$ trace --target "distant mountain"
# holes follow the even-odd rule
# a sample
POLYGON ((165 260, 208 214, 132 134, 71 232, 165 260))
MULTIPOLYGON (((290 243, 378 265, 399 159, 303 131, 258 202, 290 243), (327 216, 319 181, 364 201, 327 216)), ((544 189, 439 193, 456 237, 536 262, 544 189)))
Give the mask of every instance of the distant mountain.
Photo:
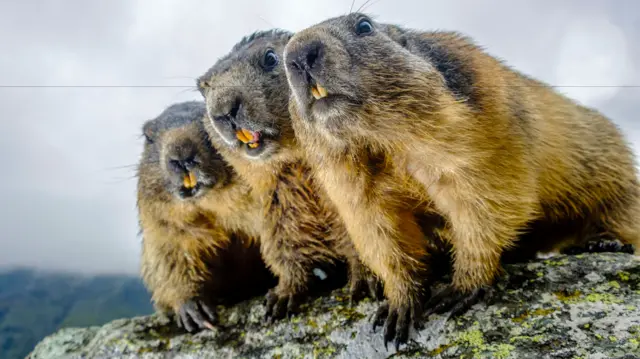
POLYGON ((150 296, 138 277, 109 275, 89 276, 66 274, 50 274, 38 271, 20 269, 0 272, 0 359, 24 358, 42 338, 63 327, 79 327, 100 325, 115 319, 149 314, 153 312, 150 296))

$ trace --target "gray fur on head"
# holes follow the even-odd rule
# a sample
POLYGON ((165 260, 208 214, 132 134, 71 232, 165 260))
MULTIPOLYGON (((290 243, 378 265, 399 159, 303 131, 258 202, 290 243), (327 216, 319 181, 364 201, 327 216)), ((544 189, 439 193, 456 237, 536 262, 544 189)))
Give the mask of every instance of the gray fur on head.
POLYGON ((164 193, 168 194, 167 200, 177 199, 197 198, 214 186, 226 183, 231 175, 230 168, 212 146, 203 125, 202 120, 206 112, 203 101, 188 101, 170 105, 156 117, 145 122, 142 128, 145 141, 142 157, 138 167, 139 191, 144 191, 149 196, 158 197, 164 193), (197 186, 192 189, 184 188, 182 179, 191 172, 197 180, 197 186))
MULTIPOLYGON (((298 32, 288 43, 284 53, 288 82, 292 92, 295 110, 305 124, 301 124, 335 143, 351 143, 373 131, 393 125, 386 122, 383 114, 394 111, 393 107, 412 106, 414 102, 425 106, 437 105, 424 100, 434 97, 435 92, 448 89, 459 99, 467 101, 473 98, 473 76, 462 60, 454 55, 434 37, 425 36, 426 32, 415 31, 391 24, 378 23, 366 14, 353 13, 329 19, 298 32), (327 90, 329 96, 316 102, 312 96, 310 87, 317 83, 327 90)), ((444 36, 462 37, 462 35, 452 32, 443 32, 444 36)))
POLYGON ((253 159, 264 159, 277 152, 281 144, 281 138, 291 133, 287 106, 289 94, 282 58, 284 47, 294 33, 279 29, 272 29, 253 33, 243 38, 233 46, 230 52, 221 58, 197 80, 198 87, 205 101, 208 115, 215 133, 210 133, 213 142, 243 152, 246 157, 253 159), (251 148, 237 139, 236 132, 242 128, 255 132, 259 137, 258 148, 251 148))

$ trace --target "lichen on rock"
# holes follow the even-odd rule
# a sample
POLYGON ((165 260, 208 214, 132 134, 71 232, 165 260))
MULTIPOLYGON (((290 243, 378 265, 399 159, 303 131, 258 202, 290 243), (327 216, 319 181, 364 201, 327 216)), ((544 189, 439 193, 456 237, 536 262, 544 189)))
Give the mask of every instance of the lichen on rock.
POLYGON ((622 252, 565 256, 506 266, 507 275, 498 281, 494 295, 472 307, 468 312, 457 318, 433 315, 426 320, 424 328, 411 334, 411 341, 398 352, 390 345, 388 352, 384 347, 381 334, 371 332, 370 319, 378 305, 367 300, 351 308, 345 289, 337 290, 326 296, 320 297, 303 306, 301 314, 271 325, 263 325, 264 308, 261 297, 229 308, 220 308, 221 328, 190 335, 178 329, 166 318, 160 315, 117 320, 100 327, 62 329, 41 341, 30 355, 28 359, 99 358, 386 358, 485 358, 506 359, 510 358, 623 359, 640 358, 640 259, 622 252))

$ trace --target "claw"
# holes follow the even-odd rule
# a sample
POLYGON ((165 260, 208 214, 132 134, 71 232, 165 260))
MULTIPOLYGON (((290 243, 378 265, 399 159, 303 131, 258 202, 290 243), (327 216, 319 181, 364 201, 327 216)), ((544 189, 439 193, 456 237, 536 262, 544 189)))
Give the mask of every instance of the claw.
POLYGON ((281 296, 277 294, 272 290, 266 294, 266 303, 265 320, 267 324, 270 324, 277 320, 287 317, 291 317, 297 313, 300 299, 298 294, 281 296))
POLYGON ((380 281, 372 277, 371 277, 352 280, 351 284, 350 295, 350 305, 353 306, 360 301, 367 297, 369 297, 375 301, 383 300, 383 296, 382 287, 380 281))
POLYGON ((472 306, 478 302, 480 298, 485 297, 488 292, 488 288, 482 287, 475 289, 468 293, 461 292, 453 287, 453 285, 448 285, 433 296, 426 305, 425 317, 435 313, 438 314, 443 314, 450 311, 450 317, 454 317, 467 311, 472 306))
POLYGON ((191 333, 205 328, 212 330, 214 329, 213 323, 217 322, 217 316, 214 311, 207 302, 201 299, 190 299, 181 305, 177 313, 177 323, 179 327, 182 327, 191 333))
POLYGON ((384 335, 383 333, 385 349, 388 350, 387 344, 391 341, 396 337, 396 326, 398 318, 398 314, 397 311, 390 311, 385 322, 384 329, 384 335))
POLYGON ((299 307, 299 303, 300 301, 299 296, 294 295, 290 295, 288 299, 287 308, 287 315, 290 317, 294 316, 297 312, 299 307))
POLYGON ((184 328, 187 332, 192 333, 196 330, 196 325, 194 321, 189 315, 186 310, 185 305, 182 305, 179 311, 179 315, 181 318, 182 324, 184 328))
POLYGON ((382 304, 381 304, 375 314, 372 321, 372 332, 376 332, 377 327, 381 326, 384 322, 385 319, 388 315, 389 310, 389 306, 386 302, 382 304))
POLYGON ((381 304, 373 318, 373 322, 372 331, 375 332, 377 327, 382 325, 384 322, 383 342, 384 340, 385 349, 388 350, 388 343, 393 341, 393 342, 397 352, 399 350, 401 345, 408 342, 410 326, 412 322, 416 324, 418 316, 419 308, 409 305, 400 307, 396 309, 391 309, 387 301, 386 303, 381 304))
POLYGON ((401 344, 406 343, 408 340, 409 333, 409 329, 412 319, 409 313, 408 307, 401 307, 398 311, 396 326, 396 330, 395 347, 397 352, 401 344))
POLYGON ((376 300, 381 300, 384 298, 383 289, 381 283, 378 279, 374 278, 369 278, 367 281, 369 292, 370 297, 376 300))

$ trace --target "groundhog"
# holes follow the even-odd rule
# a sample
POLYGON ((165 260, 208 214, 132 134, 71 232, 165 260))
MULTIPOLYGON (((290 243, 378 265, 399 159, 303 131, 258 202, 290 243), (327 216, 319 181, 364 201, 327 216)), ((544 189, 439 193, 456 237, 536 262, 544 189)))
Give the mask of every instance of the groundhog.
POLYGON ((295 34, 286 46, 284 56, 287 77, 293 95, 290 105, 294 130, 314 173, 343 218, 360 257, 383 281, 387 304, 381 307, 373 328, 386 316, 384 342, 395 339, 396 344, 406 342, 410 322, 416 322, 419 311, 460 313, 474 303, 501 271, 501 254, 522 244, 541 252, 594 237, 592 233, 609 233, 625 244, 633 244, 638 254, 640 206, 636 163, 631 148, 617 126, 595 110, 579 105, 543 83, 511 69, 458 32, 423 32, 375 22, 360 12, 326 20, 295 34), (415 222, 408 218, 402 195, 430 202, 446 220, 445 238, 452 246, 453 268, 452 283, 421 307, 419 298, 421 278, 429 264, 422 261, 428 254, 415 222), (567 225, 574 230, 574 242, 558 239, 548 240, 532 237, 527 231, 542 222, 544 228, 567 225), (385 158, 385 171, 371 171, 370 164, 385 158))
POLYGON ((308 166, 304 163, 291 126, 288 109, 289 91, 281 59, 283 49, 292 34, 284 30, 274 29, 255 33, 245 37, 198 79, 198 86, 207 104, 208 118, 204 122, 213 145, 260 197, 264 207, 264 230, 261 236, 261 248, 264 260, 279 279, 278 285, 267 294, 266 320, 275 320, 296 312, 299 303, 318 282, 314 269, 337 275, 340 263, 348 265, 352 301, 357 301, 367 295, 377 298, 382 296, 381 287, 368 269, 362 265, 339 216, 322 192, 317 189, 308 166))
POLYGON ((215 305, 235 302, 264 293, 275 284, 275 279, 262 260, 257 241, 260 230, 260 208, 247 185, 239 179, 233 170, 210 145, 201 120, 205 113, 204 103, 199 100, 172 104, 158 116, 142 125, 145 143, 138 169, 137 205, 143 246, 142 250, 141 275, 147 287, 152 293, 154 305, 158 311, 176 314, 178 324, 190 332, 206 327, 211 328, 216 321, 215 305))

